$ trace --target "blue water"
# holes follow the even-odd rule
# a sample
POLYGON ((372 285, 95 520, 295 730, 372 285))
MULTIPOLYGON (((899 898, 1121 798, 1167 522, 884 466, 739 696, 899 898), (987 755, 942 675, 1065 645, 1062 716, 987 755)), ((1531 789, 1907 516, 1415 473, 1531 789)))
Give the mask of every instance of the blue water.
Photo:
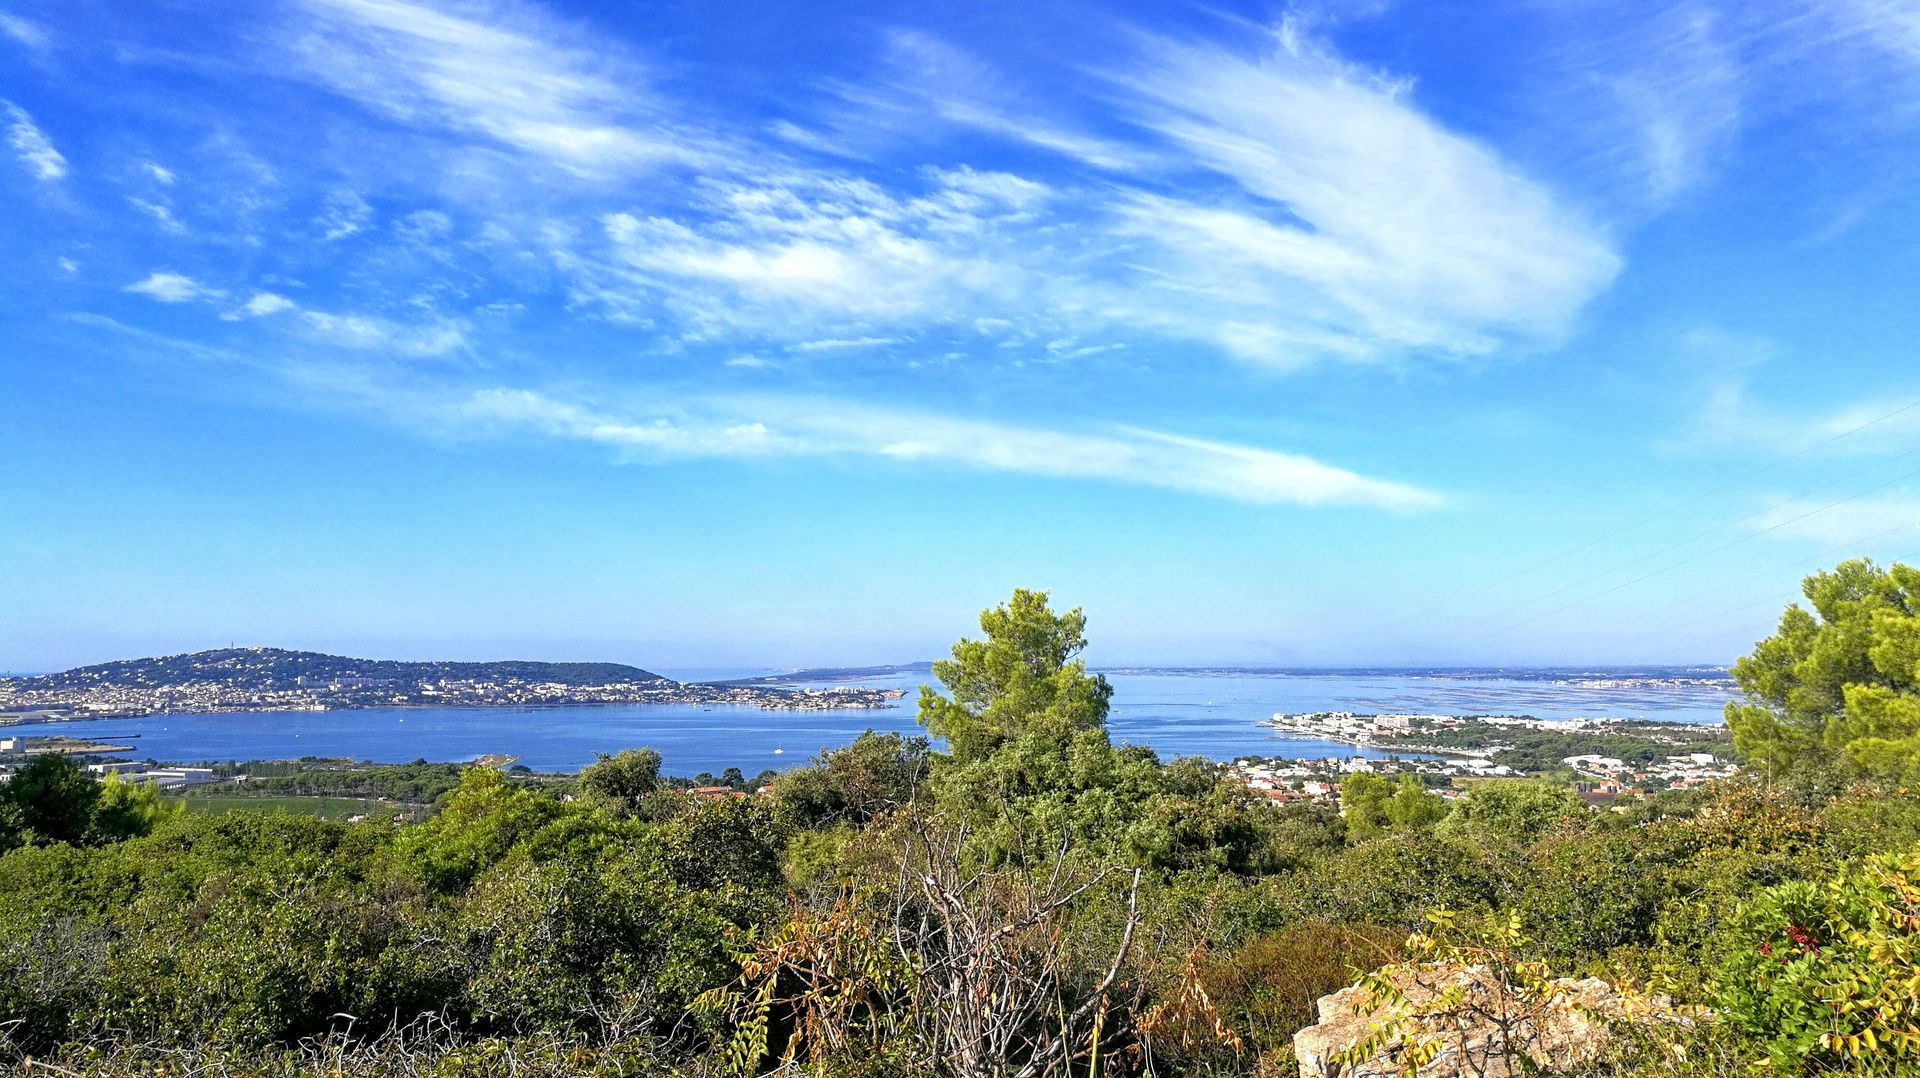
MULTIPOLYGON (((386 762, 413 760, 465 761, 487 753, 510 753, 535 770, 573 771, 593 761, 596 753, 646 745, 662 753, 668 773, 687 775, 737 766, 748 774, 797 765, 821 748, 845 745, 867 729, 915 733, 916 688, 925 674, 896 674, 858 679, 859 684, 908 690, 892 707, 870 711, 775 712, 737 706, 633 705, 559 708, 407 708, 328 712, 175 714, 79 723, 32 724, 8 728, 8 734, 68 734, 133 744, 133 756, 179 762, 338 756, 386 762)), ((1432 676, 1389 673, 1109 672, 1115 690, 1110 729, 1116 741, 1151 745, 1164 757, 1199 755, 1222 760, 1248 755, 1318 758, 1354 755, 1353 747, 1278 733, 1257 725, 1274 713, 1324 710, 1529 714, 1545 717, 1621 717, 1717 723, 1728 690, 1711 686, 1606 688, 1559 684, 1533 676, 1432 676)))

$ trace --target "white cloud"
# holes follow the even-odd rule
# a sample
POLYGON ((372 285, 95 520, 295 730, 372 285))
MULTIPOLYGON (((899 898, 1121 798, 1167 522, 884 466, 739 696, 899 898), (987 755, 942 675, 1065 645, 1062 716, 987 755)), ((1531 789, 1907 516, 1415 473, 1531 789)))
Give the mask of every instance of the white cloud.
POLYGON ((230 320, 265 317, 297 308, 297 304, 286 296, 266 291, 257 291, 247 301, 235 310, 222 315, 223 319, 230 320))
POLYGON ((724 365, 731 368, 750 369, 770 369, 776 366, 772 362, 757 356, 744 354, 731 357, 724 361, 724 365))
POLYGON ((180 303, 219 298, 225 295, 224 291, 205 286, 187 276, 168 271, 156 271, 140 281, 124 286, 123 291, 147 296, 157 301, 167 303, 180 303))
POLYGON ((605 234, 626 286, 639 285, 678 305, 681 314, 699 325, 744 325, 807 335, 839 319, 875 318, 905 324, 945 318, 955 304, 977 302, 982 295, 1007 295, 1011 268, 978 252, 996 209, 967 214, 937 192, 924 199, 902 201, 862 182, 798 177, 789 185, 729 185, 719 191, 711 218, 691 221, 617 213, 604 218, 605 234))
POLYGON ((1186 333, 1213 323, 1215 342, 1246 357, 1290 366, 1318 354, 1363 356, 1409 350, 1479 353, 1507 340, 1554 342, 1586 301, 1609 284, 1621 265, 1607 234, 1547 188, 1486 147, 1444 128, 1414 107, 1409 86, 1348 65, 1300 34, 1282 33, 1273 52, 1254 60, 1215 46, 1157 42, 1140 71, 1115 78, 1150 107, 1145 122, 1185 153, 1190 164, 1233 182, 1244 195, 1237 203, 1134 196, 1124 208, 1131 236, 1161 248, 1158 268, 1169 288, 1195 299, 1189 310, 1168 304, 1155 316, 1186 333))
MULTIPOLYGON (((555 259, 578 278, 575 294, 621 320, 652 326, 664 306, 687 340, 763 334, 803 349, 808 340, 912 336, 928 328, 995 322, 1014 339, 1080 338, 1089 350, 1111 350, 1120 335, 1198 342, 1239 358, 1284 369, 1327 359, 1368 361, 1424 354, 1479 355, 1509 344, 1550 345, 1562 338, 1585 303, 1610 283, 1621 263, 1605 230, 1495 152, 1434 122, 1415 107, 1407 87, 1346 64, 1296 33, 1258 59, 1210 46, 1146 40, 1141 63, 1118 82, 1109 111, 1153 133, 1153 183, 1112 177, 1070 190, 1007 172, 958 167, 922 169, 917 190, 824 171, 764 169, 751 178, 709 178, 681 210, 611 213, 602 219, 610 250, 597 258, 570 238, 555 259), (1209 191, 1207 197, 1163 194, 1175 188, 1209 191)), ((923 59, 926 78, 969 103, 1001 81, 992 70, 928 37, 909 33, 892 43, 923 59)), ((885 85, 840 93, 884 102, 903 90, 885 85)))
POLYGON ((442 9, 403 0, 304 0, 305 18, 286 42, 300 73, 379 112, 410 124, 484 139, 582 174, 613 174, 708 158, 710 149, 677 125, 645 91, 646 75, 636 64, 616 59, 604 38, 591 38, 526 6, 511 4, 454 4, 442 9))
POLYGON ((1568 6, 1557 13, 1560 44, 1536 50, 1532 123, 1553 128, 1554 154, 1583 185, 1630 216, 1641 217, 1710 178, 1747 119, 1747 101, 1755 75, 1743 48, 1755 36, 1738 15, 1730 19, 1706 4, 1682 0, 1633 10, 1611 5, 1568 6))
POLYGON ((343 239, 363 231, 373 220, 373 208, 358 194, 350 190, 337 190, 327 196, 322 211, 315 224, 326 241, 343 239))
POLYGON ((1064 432, 810 398, 773 398, 702 402, 681 406, 674 414, 635 419, 525 390, 481 390, 438 408, 438 418, 458 426, 506 432, 525 430, 667 457, 859 456, 1004 473, 1111 482, 1173 490, 1253 504, 1349 505, 1407 511, 1440 506, 1441 496, 1411 485, 1368 477, 1298 455, 1134 429, 1100 433, 1064 432))
POLYGON ((1732 449, 1773 455, 1799 455, 1814 452, 1829 456, 1862 456, 1909 450, 1920 443, 1920 396, 1889 394, 1824 408, 1781 409, 1753 400, 1743 381, 1729 378, 1712 386, 1679 441, 1682 447, 1732 449))
POLYGON ((1036 95, 985 61, 936 36, 909 29, 894 29, 885 36, 886 75, 870 83, 833 83, 834 93, 857 110, 853 116, 842 118, 838 128, 846 139, 876 128, 890 129, 895 136, 927 136, 930 121, 968 128, 1044 149, 1103 170, 1122 171, 1143 167, 1152 160, 1152 154, 1127 143, 1084 133, 1069 123, 1039 114, 1034 105, 1036 95))
POLYGON ((8 121, 8 141, 18 157, 38 178, 44 181, 56 181, 66 176, 68 171, 67 161, 24 109, 10 101, 0 100, 0 112, 4 112, 8 121))
POLYGON ((150 216, 165 231, 175 234, 183 234, 187 231, 185 227, 175 216, 169 206, 136 197, 128 197, 129 204, 150 216))
POLYGON ((177 177, 173 171, 153 161, 146 161, 141 164, 143 169, 152 178, 160 184, 171 186, 176 182, 177 177))
POLYGON ((0 35, 3 35, 36 52, 44 52, 50 49, 52 44, 50 36, 44 28, 37 23, 16 15, 0 13, 0 35))
POLYGON ((883 337, 861 337, 857 338, 830 338, 800 342, 792 346, 792 351, 803 352, 835 351, 879 347, 902 343, 901 338, 883 337))
POLYGON ((439 357, 467 348, 467 327, 463 322, 438 318, 419 324, 404 324, 376 316, 354 313, 342 314, 309 310, 301 312, 301 320, 314 336, 328 343, 355 350, 411 357, 439 357))

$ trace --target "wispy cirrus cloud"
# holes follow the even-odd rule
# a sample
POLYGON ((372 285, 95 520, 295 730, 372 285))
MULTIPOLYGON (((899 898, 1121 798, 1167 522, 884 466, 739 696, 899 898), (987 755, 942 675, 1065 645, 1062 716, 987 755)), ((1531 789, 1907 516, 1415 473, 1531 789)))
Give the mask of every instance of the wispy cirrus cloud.
POLYGON ((46 28, 34 21, 14 14, 0 13, 0 35, 10 39, 36 52, 45 52, 52 48, 52 38, 46 28))
POLYGON ((284 295, 268 291, 257 291, 244 303, 220 316, 225 320, 235 321, 245 318, 262 318, 298 308, 298 304, 284 295))
MULTIPOLYGON (((1611 281, 1621 262, 1606 231, 1494 152, 1423 116, 1403 85, 1343 63, 1311 39, 1287 33, 1263 54, 1251 56, 1216 46, 1144 38, 1131 74, 1114 77, 1113 111, 1149 137, 1136 142, 1158 188, 1193 173, 1209 174, 1210 198, 1163 194, 1109 176, 1067 188, 1004 171, 930 170, 911 192, 831 172, 799 170, 710 183, 681 213, 611 214, 605 224, 629 283, 649 288, 703 325, 779 326, 813 333, 853 317, 893 335, 928 326, 994 319, 1025 335, 1147 335, 1196 343, 1260 364, 1295 369, 1323 359, 1378 360, 1420 353, 1479 354, 1508 343, 1550 344, 1565 333, 1582 305, 1611 281)), ((982 92, 996 81, 983 64, 919 33, 889 39, 921 58, 915 79, 835 92, 883 114, 889 104, 976 119, 982 92), (944 106, 925 102, 940 92, 954 95, 944 106)), ((1059 144, 1058 131, 1037 120, 1022 131, 974 125, 1014 142, 1059 144)), ((603 279, 590 291, 604 300, 633 299, 633 291, 603 279)), ((1111 155, 1076 144, 1062 153, 1103 168, 1111 155)))
POLYGON ((68 162, 26 110, 11 101, 0 99, 0 113, 6 117, 8 142, 18 159, 40 180, 51 182, 63 179, 68 173, 68 162))
MULTIPOLYGON (((245 302, 221 312, 221 321, 234 322, 294 311, 300 316, 288 327, 308 341, 352 352, 372 353, 389 358, 435 358, 467 350, 469 326, 465 320, 430 313, 406 322, 375 314, 304 309, 286 296, 268 291, 255 291, 245 302)), ((222 307, 229 294, 225 289, 209 286, 189 276, 169 270, 159 270, 121 289, 166 304, 199 303, 222 307)))
MULTIPOLYGON (((1354 64, 1296 24, 1236 41, 1129 35, 1124 56, 1059 76, 1044 99, 996 64, 922 29, 883 31, 870 77, 847 75, 747 119, 674 95, 653 60, 517 0, 302 0, 247 24, 250 74, 322 88, 300 98, 339 129, 285 154, 312 153, 311 168, 262 154, 257 206, 287 217, 277 234, 310 248, 283 259, 268 221, 232 240, 259 254, 238 261, 210 235, 175 236, 207 257, 172 264, 223 282, 224 294, 169 270, 131 288, 163 302, 204 301, 233 331, 336 352, 347 365, 461 354, 474 364, 395 363, 457 395, 475 366, 556 363, 580 400, 623 399, 637 375, 616 347, 583 355, 572 341, 625 332, 641 355, 708 372, 755 367, 768 385, 833 386, 843 372, 1076 367, 1087 370, 1226 359, 1282 371, 1328 362, 1423 363, 1557 343, 1622 264, 1609 229, 1490 142, 1443 123, 1406 79, 1354 64), (434 163, 402 169, 341 152, 358 131, 434 163), (560 310, 536 348, 508 334, 560 310)), ((1062 475, 1192 490, 1255 503, 1423 506, 1423 493, 1280 452, 1134 430, 1058 432, 1062 475)), ((855 434, 887 428, 876 415, 830 427, 715 412, 696 426, 702 438, 742 438, 758 424, 789 451, 985 467, 1042 454, 1049 431, 980 428, 922 415, 912 426, 948 434, 932 441, 855 434)), ((209 221, 207 170, 171 154, 183 172, 178 203, 199 231, 209 221)), ((148 184, 129 197, 167 228, 172 197, 148 184)), ((636 441, 656 426, 614 414, 594 427, 636 441)), ((585 424, 524 422, 521 429, 578 439, 585 424)))
POLYGON ((1446 507, 1448 495, 1421 485, 1364 474, 1301 454, 1122 425, 1065 430, 829 396, 788 394, 714 395, 661 386, 632 386, 587 395, 503 384, 460 384, 419 366, 357 361, 332 351, 233 349, 185 340, 89 314, 68 320, 124 339, 155 355, 175 354, 194 372, 245 370, 297 392, 276 397, 314 407, 352 409, 417 434, 437 437, 510 439, 527 435, 602 446, 637 466, 691 459, 759 460, 836 458, 905 467, 944 468, 1152 488, 1253 505, 1363 508, 1414 513, 1446 507))
POLYGON ((928 121, 940 126, 966 128, 1053 152, 1103 170, 1117 171, 1143 167, 1152 162, 1153 151, 1123 140, 1090 134, 1067 121, 1046 115, 1034 107, 1032 93, 994 65, 936 35, 899 26, 883 34, 882 72, 859 82, 836 80, 828 84, 832 93, 854 111, 824 118, 844 141, 870 141, 875 129, 895 136, 923 137, 933 134, 928 121))
POLYGON ((1678 445, 1695 448, 1732 449, 1775 456, 1798 455, 1816 451, 1826 456, 1868 456, 1907 451, 1920 444, 1920 395, 1885 395, 1822 408, 1784 408, 1755 399, 1744 380, 1735 378, 1716 382, 1706 392, 1678 445))
POLYGON ((1585 188, 1618 212, 1640 220, 1714 177, 1748 118, 1748 98, 1756 91, 1760 47, 1753 26, 1742 14, 1729 18, 1720 7, 1701 0, 1677 0, 1632 10, 1602 4, 1566 8, 1558 45, 1539 52, 1537 81, 1542 90, 1529 101, 1543 125, 1551 124, 1553 142, 1585 188))
POLYGON ((1234 183, 1242 198, 1205 202, 1189 197, 1134 197, 1125 207, 1131 235, 1158 247, 1161 267, 1206 323, 1222 326, 1215 343, 1248 358, 1294 366, 1322 351, 1365 357, 1415 349, 1478 354, 1506 341, 1551 342, 1563 334, 1582 305, 1610 283, 1622 264, 1606 231, 1491 148, 1445 128, 1415 107, 1408 83, 1349 64, 1295 28, 1285 25, 1265 54, 1249 55, 1211 44, 1151 41, 1138 68, 1114 78, 1141 103, 1140 121, 1180 150, 1186 163, 1234 183))
POLYGON ((282 44, 298 73, 390 118, 428 130, 479 137, 542 162, 585 175, 620 175, 672 162, 692 163, 710 160, 716 149, 709 138, 697 134, 647 91, 647 74, 638 64, 537 9, 523 5, 459 3, 437 6, 405 0, 303 0, 282 44))
POLYGON ((1413 485, 1374 478, 1295 454, 1130 428, 1101 433, 1067 432, 813 398, 759 398, 686 402, 670 414, 637 419, 525 389, 481 389, 437 407, 435 417, 458 427, 510 432, 526 430, 661 457, 727 457, 854 456, 1056 478, 1092 480, 1160 488, 1254 504, 1343 505, 1410 511, 1440 506, 1443 496, 1413 485))
POLYGON ((440 357, 468 348, 468 326, 463 320, 435 317, 412 323, 404 323, 373 315, 306 310, 301 312, 301 323, 313 338, 338 347, 400 357, 440 357))

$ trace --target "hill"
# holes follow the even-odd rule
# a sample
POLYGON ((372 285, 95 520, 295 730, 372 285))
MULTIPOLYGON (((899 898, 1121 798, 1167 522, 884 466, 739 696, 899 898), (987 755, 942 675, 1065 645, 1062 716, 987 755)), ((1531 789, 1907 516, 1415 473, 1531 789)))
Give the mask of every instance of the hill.
POLYGON ((144 688, 198 684, 257 690, 292 689, 305 680, 354 679, 416 683, 445 679, 466 681, 515 680, 577 686, 644 683, 676 684, 658 674, 626 664, 511 660, 483 662, 415 662, 366 659, 272 648, 227 648, 170 656, 115 661, 19 680, 22 688, 56 690, 118 686, 144 688))

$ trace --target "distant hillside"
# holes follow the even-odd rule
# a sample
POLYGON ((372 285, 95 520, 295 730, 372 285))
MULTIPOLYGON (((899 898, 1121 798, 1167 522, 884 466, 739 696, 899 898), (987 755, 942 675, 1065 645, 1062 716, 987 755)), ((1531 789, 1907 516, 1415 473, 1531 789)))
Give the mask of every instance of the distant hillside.
POLYGON ((411 662, 365 659, 271 648, 230 648, 172 656, 116 661, 21 680, 22 687, 38 689, 82 689, 109 685, 146 688, 193 683, 209 683, 245 689, 266 690, 292 688, 302 679, 386 679, 406 683, 443 679, 478 680, 516 679, 576 686, 650 682, 672 685, 671 680, 637 667, 614 663, 544 662, 514 660, 487 662, 411 662))

